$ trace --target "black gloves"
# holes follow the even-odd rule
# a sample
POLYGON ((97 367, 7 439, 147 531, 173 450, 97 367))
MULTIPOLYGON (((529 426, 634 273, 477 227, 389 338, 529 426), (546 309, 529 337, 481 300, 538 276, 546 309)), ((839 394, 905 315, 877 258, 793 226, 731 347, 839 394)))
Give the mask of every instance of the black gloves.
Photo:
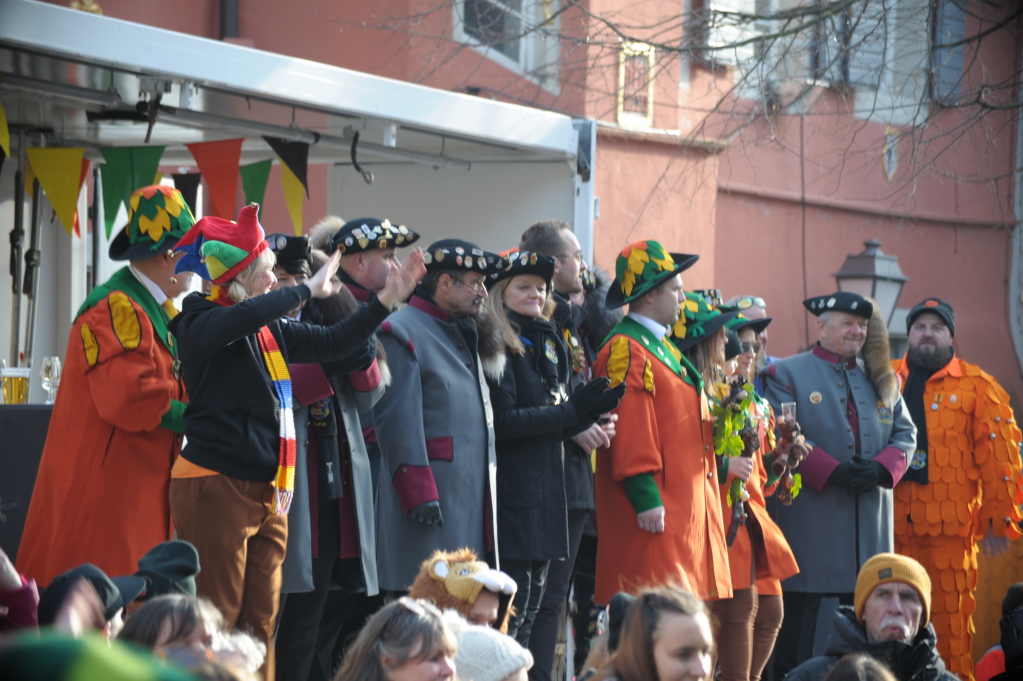
POLYGON ((601 377, 588 382, 571 394, 568 398, 568 402, 575 410, 578 419, 581 420, 601 399, 610 384, 609 378, 601 377))
POLYGON ((366 369, 377 355, 377 343, 376 336, 372 335, 361 348, 339 360, 322 364, 325 373, 329 376, 340 376, 366 369))
POLYGON ((413 519, 421 523, 428 525, 436 524, 443 526, 443 521, 439 501, 429 501, 414 507, 408 511, 408 515, 413 519))
POLYGON ((866 493, 881 485, 891 486, 892 479, 890 474, 879 461, 865 460, 859 457, 854 457, 852 461, 839 464, 834 470, 828 479, 827 484, 857 494, 866 493))
POLYGON ((605 391, 599 398, 595 404, 587 411, 587 415, 594 421, 598 421, 600 417, 616 408, 619 404, 626 391, 626 384, 623 382, 618 385, 605 391))

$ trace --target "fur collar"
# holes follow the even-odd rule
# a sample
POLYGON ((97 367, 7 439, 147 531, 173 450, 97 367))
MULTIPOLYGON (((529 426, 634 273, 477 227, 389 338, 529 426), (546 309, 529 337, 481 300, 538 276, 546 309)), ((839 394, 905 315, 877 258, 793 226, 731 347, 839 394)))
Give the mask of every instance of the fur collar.
POLYGON ((879 304, 868 297, 867 300, 873 305, 873 313, 868 322, 867 338, 861 351, 865 372, 879 397, 889 409, 893 409, 899 396, 899 383, 898 378, 891 364, 888 332, 886 323, 881 313, 879 304))
POLYGON ((496 383, 502 378, 507 361, 505 344, 500 336, 497 325, 490 313, 483 307, 475 318, 478 337, 478 353, 486 376, 496 383))

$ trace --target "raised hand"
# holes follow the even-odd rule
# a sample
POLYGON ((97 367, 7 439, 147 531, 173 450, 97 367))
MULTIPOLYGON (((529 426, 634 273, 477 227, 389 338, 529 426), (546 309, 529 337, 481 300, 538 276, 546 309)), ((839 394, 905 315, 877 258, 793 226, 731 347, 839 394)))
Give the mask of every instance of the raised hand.
POLYGON ((338 269, 341 256, 340 252, 335 251, 327 262, 309 279, 304 283, 309 289, 313 298, 320 299, 326 298, 336 293, 332 280, 338 269))
POLYGON ((402 265, 393 264, 384 287, 377 296, 381 304, 390 309, 394 309, 398 303, 405 301, 410 297, 418 283, 426 273, 423 251, 416 247, 402 265))

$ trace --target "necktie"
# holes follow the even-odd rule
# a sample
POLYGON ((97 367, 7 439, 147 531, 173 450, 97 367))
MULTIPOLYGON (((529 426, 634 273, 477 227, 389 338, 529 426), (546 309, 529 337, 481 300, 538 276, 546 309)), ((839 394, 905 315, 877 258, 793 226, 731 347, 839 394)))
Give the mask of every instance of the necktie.
POLYGON ((178 311, 174 305, 173 300, 169 298, 167 298, 162 305, 167 314, 170 319, 173 319, 178 313, 178 311))

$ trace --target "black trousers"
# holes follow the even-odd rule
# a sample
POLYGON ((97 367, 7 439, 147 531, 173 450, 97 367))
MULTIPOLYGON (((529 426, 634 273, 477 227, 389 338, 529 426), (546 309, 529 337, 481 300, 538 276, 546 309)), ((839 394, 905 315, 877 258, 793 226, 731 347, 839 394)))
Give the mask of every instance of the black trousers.
POLYGON ((528 648, 533 624, 540 605, 545 587, 549 560, 501 560, 501 569, 516 581, 518 589, 513 602, 516 613, 509 623, 508 635, 515 639, 524 647, 528 648))
POLYGON ((570 554, 566 560, 550 560, 545 588, 541 602, 533 623, 528 646, 534 658, 534 665, 529 671, 530 681, 550 681, 558 633, 559 618, 569 590, 574 566, 588 510, 569 510, 568 515, 569 545, 570 554))
POLYGON ((575 672, 580 674, 591 649, 593 639, 597 636, 600 616, 607 612, 605 608, 596 604, 594 600, 595 592, 595 575, 598 538, 584 531, 576 557, 573 576, 575 607, 573 626, 575 634, 575 672))
POLYGON ((318 557, 313 559, 312 569, 314 586, 313 591, 281 595, 281 612, 276 639, 276 678, 282 681, 307 681, 313 662, 320 631, 320 622, 326 605, 331 583, 331 577, 338 554, 340 539, 340 525, 338 500, 320 498, 318 506, 318 557))
POLYGON ((813 656, 815 636, 821 601, 825 597, 838 598, 841 605, 854 605, 854 593, 832 593, 786 592, 783 595, 784 619, 775 645, 774 656, 774 679, 783 679, 787 673, 813 656))

